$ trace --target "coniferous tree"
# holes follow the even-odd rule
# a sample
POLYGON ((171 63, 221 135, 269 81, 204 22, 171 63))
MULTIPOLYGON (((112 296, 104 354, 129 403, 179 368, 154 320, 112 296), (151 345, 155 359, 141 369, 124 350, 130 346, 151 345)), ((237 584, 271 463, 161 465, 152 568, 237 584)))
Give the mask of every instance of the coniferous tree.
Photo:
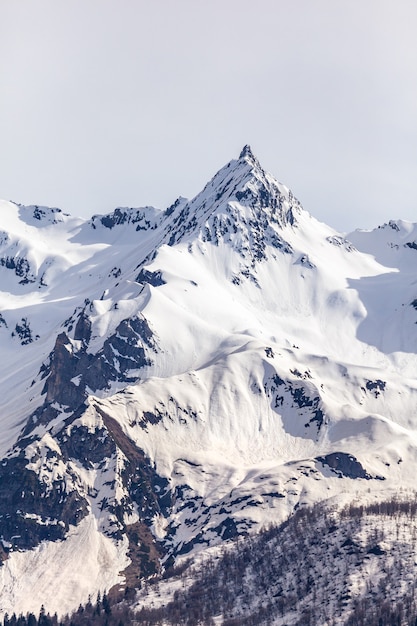
POLYGON ((106 593, 103 594, 102 602, 102 606, 104 611, 106 615, 110 615, 111 613, 111 608, 108 597, 106 593))

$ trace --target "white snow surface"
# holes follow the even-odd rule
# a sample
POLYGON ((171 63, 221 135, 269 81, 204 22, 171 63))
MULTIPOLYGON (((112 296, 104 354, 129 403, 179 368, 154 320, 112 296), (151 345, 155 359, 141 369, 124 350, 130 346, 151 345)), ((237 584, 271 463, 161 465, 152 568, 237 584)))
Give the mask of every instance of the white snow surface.
POLYGON ((80 604, 86 604, 89 597, 94 598, 98 589, 108 589, 123 580, 120 574, 127 566, 129 562, 125 555, 126 545, 117 545, 98 531, 96 519, 91 515, 80 522, 78 526, 71 529, 65 541, 53 542, 44 542, 32 550, 19 553, 13 553, 0 569, 1 599, 2 597, 1 616, 18 611, 24 613, 33 612, 37 615, 43 604, 52 615, 56 611, 60 616, 70 612, 80 604))
MULTIPOLYGON (((345 238, 304 211, 291 192, 265 172, 250 152, 224 166, 193 201, 181 199, 164 213, 153 208, 117 210, 112 216, 95 216, 87 222, 44 207, 23 207, 3 200, 0 204, 0 374, 2 405, 0 415, 0 456, 9 454, 28 418, 45 400, 40 368, 47 361, 58 334, 69 329, 63 322, 84 310, 93 324, 88 351, 97 353, 123 320, 140 314, 147 322, 157 345, 149 364, 136 373, 136 383, 114 382, 90 395, 88 409, 80 421, 92 429, 100 420, 96 407, 117 420, 125 434, 148 456, 159 474, 168 479, 172 488, 183 486, 202 503, 193 516, 178 505, 169 519, 155 519, 154 534, 162 539, 169 523, 177 530, 171 544, 179 548, 203 532, 202 550, 220 540, 212 530, 229 515, 249 531, 283 519, 298 505, 350 494, 353 498, 371 489, 381 494, 400 485, 413 488, 417 450, 417 290, 416 286, 417 224, 397 221, 368 232, 356 231, 345 238), (374 480, 342 478, 316 458, 335 452, 352 453, 374 480), (141 269, 163 278, 160 284, 139 279, 141 269), (296 404, 296 389, 308 396, 309 404, 296 404), (314 406, 323 412, 322 424, 312 418, 314 406), (144 416, 150 413, 159 418, 149 423, 144 416)), ((0 605, 2 611, 47 609, 62 614, 117 582, 128 562, 126 545, 118 545, 101 532, 109 525, 90 498, 91 512, 62 542, 44 543, 27 553, 13 553, 0 569, 0 605)), ((81 493, 89 484, 104 490, 104 480, 75 465, 71 468, 81 493)), ((53 450, 53 438, 62 426, 59 417, 53 424, 37 428, 40 444, 53 450)), ((117 474, 116 460, 108 472, 117 474)))

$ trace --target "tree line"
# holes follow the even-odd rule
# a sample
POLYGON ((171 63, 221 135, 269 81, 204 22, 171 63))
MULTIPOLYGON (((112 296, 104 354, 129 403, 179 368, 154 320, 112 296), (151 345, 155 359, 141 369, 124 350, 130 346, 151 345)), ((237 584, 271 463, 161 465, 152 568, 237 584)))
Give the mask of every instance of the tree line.
POLYGON ((141 590, 127 589, 123 598, 104 593, 70 615, 58 618, 41 609, 40 614, 14 615, 4 617, 3 626, 156 626, 161 624, 172 626, 214 626, 216 617, 220 617, 223 626, 266 626, 290 620, 297 626, 317 626, 321 624, 352 626, 417 626, 417 567, 414 560, 417 547, 417 497, 392 498, 384 502, 362 505, 350 504, 341 511, 331 510, 322 504, 298 509, 282 524, 268 528, 258 534, 238 538, 214 555, 195 566, 191 560, 144 583, 141 590), (166 581, 176 581, 176 591, 164 600, 166 581), (369 563, 373 564, 373 578, 366 577, 369 563), (158 607, 151 606, 154 597, 158 598, 158 607))

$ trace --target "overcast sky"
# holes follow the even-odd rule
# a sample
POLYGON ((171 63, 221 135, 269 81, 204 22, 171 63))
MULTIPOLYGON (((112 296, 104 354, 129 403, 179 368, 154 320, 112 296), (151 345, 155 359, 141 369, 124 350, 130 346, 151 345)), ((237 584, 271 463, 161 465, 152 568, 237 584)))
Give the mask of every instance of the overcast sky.
POLYGON ((57 206, 74 215, 86 217, 111 211, 118 206, 168 206, 180 195, 191 197, 229 160, 237 157, 243 145, 248 142, 266 170, 292 189, 307 211, 341 231, 373 227, 395 217, 417 222, 417 1, 409 0, 0 0, 0 197, 23 203, 57 206))

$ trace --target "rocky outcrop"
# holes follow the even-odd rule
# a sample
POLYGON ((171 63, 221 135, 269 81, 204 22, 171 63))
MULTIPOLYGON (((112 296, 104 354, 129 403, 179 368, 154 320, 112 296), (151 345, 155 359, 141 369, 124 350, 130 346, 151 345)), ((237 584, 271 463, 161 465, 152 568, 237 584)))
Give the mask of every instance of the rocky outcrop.
POLYGON ((106 339, 101 349, 96 354, 88 351, 91 334, 91 323, 84 311, 79 316, 75 327, 73 340, 66 332, 61 332, 56 339, 55 346, 49 358, 49 363, 42 368, 42 378, 46 378, 43 391, 46 395, 45 404, 51 404, 55 402, 75 410, 84 402, 87 396, 87 388, 94 391, 108 388, 112 382, 116 381, 129 383, 139 379, 138 370, 151 364, 150 353, 156 349, 156 344, 151 330, 145 318, 137 316, 120 322, 114 334, 106 339))
POLYGON ((72 484, 71 476, 65 471, 61 473, 52 471, 58 465, 64 468, 61 455, 52 449, 44 449, 33 441, 21 440, 20 446, 25 444, 31 448, 17 449, 18 454, 2 461, 0 468, 0 529, 3 546, 7 546, 6 552, 18 549, 31 549, 44 540, 52 540, 63 539, 70 526, 78 524, 87 513, 87 503, 72 484))

